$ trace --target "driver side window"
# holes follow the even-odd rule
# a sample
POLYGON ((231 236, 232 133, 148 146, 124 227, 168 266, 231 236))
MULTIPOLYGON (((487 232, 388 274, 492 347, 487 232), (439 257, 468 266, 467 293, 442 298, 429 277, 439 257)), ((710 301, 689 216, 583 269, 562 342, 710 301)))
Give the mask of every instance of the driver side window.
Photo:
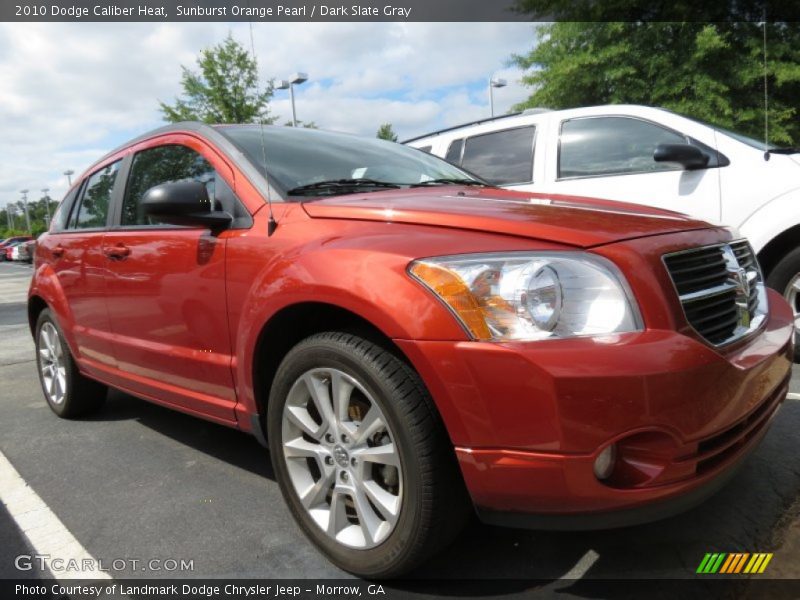
POLYGON ((146 191, 153 187, 164 183, 193 180, 206 184, 212 206, 216 206, 215 193, 217 174, 215 170, 205 158, 195 151, 185 146, 175 145, 166 145, 140 151, 134 157, 122 206, 121 226, 142 226, 155 225, 143 211, 141 205, 142 198, 146 191))
POLYGON ((586 117, 563 121, 560 132, 558 179, 610 175, 616 175, 668 170, 675 170, 676 166, 671 163, 657 162, 652 158, 657 145, 665 143, 679 144, 688 142, 686 137, 658 125, 638 119, 623 117, 586 117))

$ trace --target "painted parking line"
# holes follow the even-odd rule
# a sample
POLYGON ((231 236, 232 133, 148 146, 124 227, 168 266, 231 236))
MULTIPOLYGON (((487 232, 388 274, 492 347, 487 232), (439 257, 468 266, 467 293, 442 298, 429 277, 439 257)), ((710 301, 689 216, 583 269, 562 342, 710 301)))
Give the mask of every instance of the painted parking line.
POLYGON ((58 579, 112 579, 108 573, 97 569, 98 563, 78 541, 38 495, 24 480, 2 452, 0 452, 0 499, 36 554, 42 557, 43 565, 58 579), (50 563, 57 559, 61 565, 74 564, 82 566, 80 570, 54 569, 50 563))
POLYGON ((559 578, 560 580, 575 579, 581 579, 595 563, 599 558, 599 554, 593 550, 589 550, 575 565, 575 566, 559 578))
POLYGON ((787 399, 792 400, 800 400, 800 393, 788 393, 786 397, 787 399))

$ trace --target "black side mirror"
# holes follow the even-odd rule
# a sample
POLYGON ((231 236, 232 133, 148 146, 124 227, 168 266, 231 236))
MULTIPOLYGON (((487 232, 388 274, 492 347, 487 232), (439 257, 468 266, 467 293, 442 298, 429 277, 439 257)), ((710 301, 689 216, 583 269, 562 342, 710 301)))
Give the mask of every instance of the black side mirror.
POLYGON ((698 147, 685 143, 678 143, 674 144, 660 144, 656 147, 653 157, 656 162, 671 162, 680 164, 687 170, 703 168, 707 166, 710 157, 702 152, 698 147))
POLYGON ((198 226, 208 227, 212 229, 223 229, 229 226, 233 219, 232 215, 224 211, 214 211, 205 184, 197 181, 182 181, 162 184, 153 187, 146 191, 141 202, 142 208, 145 214, 160 222, 177 225, 198 226))

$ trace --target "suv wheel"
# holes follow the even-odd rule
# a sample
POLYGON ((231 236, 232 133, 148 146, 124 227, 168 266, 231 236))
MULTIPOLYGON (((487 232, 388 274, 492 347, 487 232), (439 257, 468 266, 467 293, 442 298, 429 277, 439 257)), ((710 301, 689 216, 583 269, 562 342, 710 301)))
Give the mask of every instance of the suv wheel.
POLYGON ((468 507, 452 449, 431 400, 417 374, 397 357, 371 342, 347 333, 322 333, 306 339, 292 349, 279 366, 271 390, 268 414, 268 430, 273 466, 285 500, 306 535, 339 567, 364 577, 390 577, 408 571, 452 540, 463 524, 468 507))
POLYGON ((795 326, 795 362, 800 363, 800 248, 796 248, 782 258, 772 270, 767 278, 767 285, 783 294, 793 309, 795 326))
POLYGON ((62 418, 76 417, 99 408, 106 399, 107 387, 81 375, 65 341, 62 331, 47 308, 41 312, 37 321, 35 339, 39 377, 45 397, 51 409, 62 418))

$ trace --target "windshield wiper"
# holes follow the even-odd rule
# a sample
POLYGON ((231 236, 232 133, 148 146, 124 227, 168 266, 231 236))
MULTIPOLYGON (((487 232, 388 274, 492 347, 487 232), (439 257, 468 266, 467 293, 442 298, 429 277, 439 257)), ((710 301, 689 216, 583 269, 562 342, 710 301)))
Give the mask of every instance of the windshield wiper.
POLYGON ((450 184, 470 186, 487 186, 488 184, 477 180, 471 179, 445 178, 439 178, 437 179, 433 179, 417 183, 409 184, 409 187, 422 187, 430 185, 446 185, 450 184))
POLYGON ((365 188, 376 189, 399 189, 401 185, 364 178, 358 179, 344 179, 320 181, 296 187, 286 191, 290 195, 334 195, 361 191, 365 188))

